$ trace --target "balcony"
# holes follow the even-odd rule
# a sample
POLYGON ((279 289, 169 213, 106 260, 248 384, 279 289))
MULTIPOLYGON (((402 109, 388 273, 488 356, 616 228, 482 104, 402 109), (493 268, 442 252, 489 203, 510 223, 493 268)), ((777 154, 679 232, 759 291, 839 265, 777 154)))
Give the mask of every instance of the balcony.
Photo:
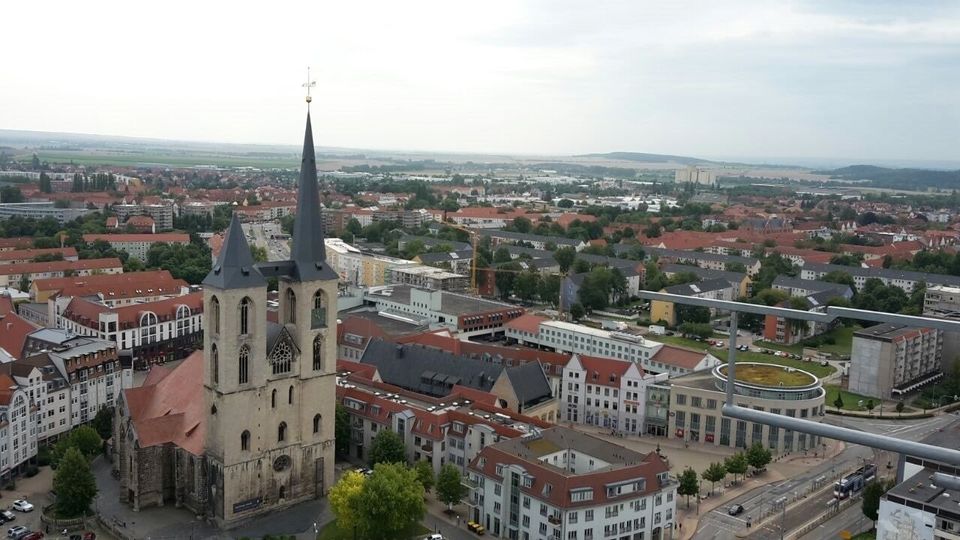
POLYGON ((424 453, 432 455, 433 450, 433 446, 432 442, 426 442, 420 446, 421 449, 424 453))
POLYGON ((558 525, 562 523, 560 516, 553 514, 548 517, 548 522, 554 525, 558 525))

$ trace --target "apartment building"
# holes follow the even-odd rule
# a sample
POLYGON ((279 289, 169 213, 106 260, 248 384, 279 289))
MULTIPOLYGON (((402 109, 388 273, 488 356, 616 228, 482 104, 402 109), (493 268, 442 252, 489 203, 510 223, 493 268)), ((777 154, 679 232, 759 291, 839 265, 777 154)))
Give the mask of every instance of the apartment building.
POLYGON ((149 216, 154 220, 157 230, 169 230, 173 228, 173 220, 175 213, 175 208, 173 204, 118 204, 112 206, 112 210, 116 213, 117 217, 120 222, 125 222, 131 217, 137 215, 149 216))
POLYGON ((97 259, 68 260, 44 262, 37 262, 18 264, 0 265, 0 287, 19 287, 23 285, 30 287, 34 280, 64 277, 68 275, 76 277, 83 277, 102 274, 123 274, 123 264, 118 258, 101 258, 97 259))
POLYGON ((90 243, 97 241, 107 241, 114 249, 126 251, 132 257, 146 263, 148 249, 159 243, 188 245, 190 241, 189 235, 184 233, 164 233, 154 234, 133 233, 129 234, 83 234, 84 241, 90 243))
MULTIPOLYGON (((824 312, 826 307, 834 300, 851 300, 853 296, 853 291, 848 285, 812 280, 803 280, 779 276, 773 281, 773 289, 781 290, 794 297, 802 298, 805 303, 805 309, 816 312, 824 312)), ((789 320, 779 316, 769 314, 764 317, 763 335, 765 340, 788 345, 798 343, 805 339, 819 335, 829 331, 836 327, 841 321, 837 320, 827 323, 812 321, 789 320)), ((790 307, 786 302, 782 302, 780 307, 790 307)))
POLYGON ((11 250, 0 252, 0 265, 21 264, 29 263, 40 257, 59 257, 63 260, 68 261, 78 261, 78 254, 75 248, 71 247, 63 248, 35 249, 11 250))
POLYGON ((0 373, 0 479, 6 480, 20 472, 25 464, 36 456, 38 443, 37 428, 37 419, 38 413, 35 402, 31 400, 27 389, 18 385, 12 377, 5 373, 0 373))
MULTIPOLYGON (((760 269, 760 262, 757 258, 715 254, 702 251, 689 251, 663 248, 654 246, 643 246, 644 254, 648 260, 656 257, 659 263, 672 263, 691 264, 707 269, 725 271, 731 271, 728 265, 739 264, 746 268, 748 276, 755 276, 760 269)), ((614 248, 621 252, 626 251, 631 246, 622 246, 614 248)))
POLYGON ((101 302, 111 307, 137 303, 150 302, 184 294, 189 291, 189 285, 185 280, 173 278, 168 270, 150 270, 116 275, 103 275, 75 276, 35 280, 31 285, 30 294, 34 301, 46 303, 52 298, 95 297, 101 302))
POLYGON ((874 278, 879 280, 888 286, 892 285, 902 289, 910 295, 917 283, 923 283, 927 286, 941 286, 960 287, 960 277, 940 274, 935 274, 880 268, 869 268, 827 264, 816 264, 810 263, 803 266, 800 270, 800 278, 804 280, 819 280, 831 272, 842 272, 848 274, 853 278, 856 289, 860 292, 868 279, 874 278))
POLYGON ((638 538, 666 540, 674 537, 677 483, 670 478, 666 461, 654 452, 643 454, 571 429, 557 426, 522 437, 501 441, 482 449, 469 466, 467 484, 471 489, 468 502, 470 520, 482 525, 491 536, 498 538, 596 540, 608 538, 638 538))
POLYGON ((508 323, 524 315, 525 308, 449 291, 419 289, 405 284, 369 290, 364 296, 364 302, 375 305, 377 310, 390 316, 396 316, 415 323, 445 327, 463 337, 498 334, 504 332, 508 323))
POLYGON ((642 434, 644 430, 646 391, 649 385, 667 380, 667 374, 652 375, 645 373, 635 362, 578 355, 573 355, 563 370, 561 414, 561 420, 569 422, 601 427, 628 434, 642 434))
MULTIPOLYGON (((956 320, 960 320, 960 287, 941 285, 927 286, 925 294, 923 315, 926 316, 956 320)), ((942 331, 942 361, 944 371, 950 373, 960 362, 960 331, 942 331)))
POLYGON ((484 229, 480 234, 491 239, 491 248, 495 250, 499 245, 511 245, 519 243, 530 244, 524 247, 531 247, 538 250, 547 250, 547 246, 554 246, 554 249, 564 247, 570 247, 579 252, 589 245, 582 240, 553 236, 546 236, 533 234, 499 230, 488 230, 484 229))
POLYGON ((425 289, 449 291, 466 291, 470 284, 470 279, 467 275, 451 272, 437 267, 421 265, 405 265, 403 266, 396 266, 390 269, 390 283, 397 285, 407 285, 425 289))
POLYGON ((848 388, 852 392, 883 399, 901 399, 907 394, 939 380, 943 375, 941 359, 942 353, 942 332, 936 329, 908 327, 896 324, 884 323, 856 331, 853 336, 848 388))
POLYGON ((14 217, 31 218, 38 220, 49 218, 55 219, 58 223, 63 224, 84 216, 93 211, 84 206, 80 207, 69 207, 65 208, 57 207, 53 201, 45 201, 41 202, 5 203, 0 204, 0 221, 14 217))
MULTIPOLYGON (((667 436, 691 443, 739 448, 747 448, 757 441, 776 454, 780 454, 817 449, 822 442, 818 437, 762 424, 725 417, 720 409, 725 400, 725 390, 728 383, 725 365, 718 365, 711 370, 698 372, 670 379, 659 386, 669 390, 670 395, 667 436)), ((736 403, 747 408, 820 422, 823 416, 825 392, 818 378, 804 371, 772 364, 738 362, 734 390, 736 403)))
MULTIPOLYGON (((720 278, 714 278, 705 280, 666 287, 662 292, 695 298, 700 298, 731 301, 736 299, 739 292, 739 287, 735 288, 728 279, 720 278)), ((677 325, 679 321, 675 302, 656 300, 651 301, 650 316, 651 321, 662 322, 672 327, 677 325)), ((714 308, 710 308, 711 318, 726 313, 714 308)))

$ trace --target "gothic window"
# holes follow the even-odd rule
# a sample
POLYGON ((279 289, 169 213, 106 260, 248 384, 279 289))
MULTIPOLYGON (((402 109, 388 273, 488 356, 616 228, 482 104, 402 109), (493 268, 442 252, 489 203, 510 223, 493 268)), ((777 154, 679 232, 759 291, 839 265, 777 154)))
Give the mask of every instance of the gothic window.
POLYGON ((287 373, 291 371, 293 356, 293 351, 291 346, 287 340, 281 339, 274 348, 272 362, 272 371, 274 375, 287 373))
POLYGON ((246 451, 250 450, 250 433, 248 430, 244 430, 241 435, 241 450, 246 451))
POLYGON ((250 313, 252 305, 252 301, 248 297, 244 297, 240 303, 240 335, 250 334, 250 313))
POLYGON ((249 381, 249 345, 243 344, 240 349, 238 362, 239 364, 238 368, 239 376, 239 384, 247 384, 249 381))
POLYGON ((219 374, 218 349, 215 343, 211 345, 210 361, 211 377, 211 381, 216 385, 219 381, 219 374))
POLYGON ((293 404, 294 390, 294 389, 293 385, 291 385, 288 390, 288 404, 293 404))
POLYGON ((220 330, 220 305, 218 299, 214 296, 211 300, 210 310, 211 326, 212 332, 215 334, 219 334, 220 330))
POLYGON ((320 432, 320 428, 322 419, 322 415, 318 414, 314 416, 313 421, 313 433, 316 434, 320 432))
POLYGON ((323 353, 323 340, 321 335, 317 335, 314 339, 313 344, 313 370, 318 371, 322 369, 323 353))
POLYGON ((322 290, 317 290, 313 297, 313 308, 311 311, 311 328, 314 329, 326 327, 326 304, 325 295, 322 290))
POLYGON ((274 408, 276 407, 277 390, 273 388, 271 395, 271 407, 274 408))
POLYGON ((288 288, 286 292, 287 314, 287 322, 291 324, 296 324, 296 296, 293 289, 288 288))
POLYGON ((278 428, 278 442, 284 442, 286 439, 287 424, 285 422, 281 422, 278 428))

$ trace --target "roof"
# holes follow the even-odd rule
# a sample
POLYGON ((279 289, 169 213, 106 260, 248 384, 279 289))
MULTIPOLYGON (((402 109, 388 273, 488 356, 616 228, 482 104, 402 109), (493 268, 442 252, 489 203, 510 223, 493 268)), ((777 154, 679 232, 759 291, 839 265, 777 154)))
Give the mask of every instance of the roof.
POLYGON ((31 260, 41 255, 54 254, 62 254, 64 258, 74 258, 78 257, 77 250, 73 247, 66 247, 64 248, 31 249, 4 251, 0 252, 0 261, 21 260, 31 260))
POLYGON ((631 365, 636 365, 642 375, 642 369, 640 365, 626 360, 611 359, 578 355, 578 359, 583 370, 587 373, 596 373, 598 376, 590 380, 591 384, 598 384, 607 386, 620 387, 620 380, 626 373, 630 369, 631 365))
POLYGON ((577 246, 583 243, 582 240, 558 236, 548 236, 495 229, 483 229, 477 232, 483 236, 507 239, 517 241, 552 243, 559 246, 577 246))
POLYGON ((315 152, 309 110, 307 115, 298 188, 296 216, 292 238, 291 259, 294 263, 294 273, 293 278, 299 281, 316 280, 321 279, 326 280, 337 279, 337 275, 325 262, 326 256, 324 239, 325 235, 324 224, 320 213, 315 152))
POLYGON ((807 291, 812 294, 827 291, 833 291, 841 293, 845 290, 849 290, 849 286, 845 284, 816 280, 805 280, 783 275, 778 275, 772 283, 773 288, 792 289, 799 289, 807 291))
POLYGON ((543 367, 539 362, 534 361, 522 364, 518 366, 506 369, 507 375, 520 404, 527 406, 552 398, 552 389, 543 367))
POLYGON ((16 385, 16 383, 12 377, 5 373, 0 373, 0 405, 6 406, 10 404, 16 385))
POLYGON ((164 375, 148 374, 147 381, 153 383, 124 390, 124 396, 139 445, 144 448, 171 443, 195 455, 203 455, 206 426, 203 392, 203 351, 196 351, 190 355, 178 366, 164 375))
POLYGON ((11 297, 4 295, 0 295, 0 347, 4 350, 11 356, 15 358, 19 358, 23 350, 28 335, 39 328, 39 327, 27 321, 18 315, 15 309, 11 297))
POLYGON ((157 243, 161 242, 172 243, 189 243, 190 239, 189 234, 183 233, 159 233, 155 234, 143 233, 121 233, 117 234, 84 234, 82 239, 86 242, 94 242, 100 240, 106 241, 111 243, 120 242, 136 242, 157 243))
POLYGON ((623 502, 639 496, 651 495, 661 489, 660 478, 668 473, 669 468, 665 461, 654 452, 643 454, 624 447, 569 428, 556 426, 541 431, 535 436, 514 438, 485 447, 469 465, 470 469, 490 478, 503 479, 497 473, 498 465, 517 465, 523 468, 532 479, 530 486, 521 485, 520 490, 536 499, 545 500, 555 507, 597 506, 613 502, 623 502), (572 472, 568 469, 555 466, 544 461, 544 457, 564 450, 573 451, 580 455, 587 455, 601 460, 605 465, 593 470, 572 472), (621 496, 608 496, 607 485, 642 481, 642 487, 639 491, 621 496), (583 501, 573 501, 573 491, 591 489, 594 497, 583 501))
POLYGON ((196 292, 180 296, 173 297, 151 302, 124 305, 111 308, 103 304, 80 297, 73 297, 63 312, 63 316, 75 321, 80 318, 91 321, 92 327, 96 327, 101 315, 109 313, 116 313, 119 325, 128 324, 139 325, 141 315, 147 312, 151 312, 161 319, 165 317, 174 318, 180 305, 186 305, 193 315, 203 310, 203 292, 196 292))
POLYGON ((63 296, 86 296, 101 294, 107 300, 178 294, 181 288, 188 286, 187 281, 173 278, 168 270, 149 270, 151 271, 133 272, 116 275, 104 275, 78 276, 33 280, 33 287, 38 291, 58 291, 63 296))
POLYGON ((233 215, 230 225, 227 230, 226 237, 218 258, 210 272, 203 281, 203 285, 219 289, 231 289, 265 287, 267 283, 255 266, 251 252, 237 216, 233 215))
POLYGON ((714 278, 693 283, 689 283, 671 286, 663 290, 668 293, 689 296, 693 296, 707 292, 727 289, 731 287, 730 280, 719 278, 714 278))
POLYGON ((913 281, 918 282, 922 281, 929 284, 960 286, 960 276, 956 276, 909 271, 891 269, 854 267, 841 265, 808 263, 801 268, 801 272, 809 271, 824 274, 836 271, 843 272, 853 276, 868 278, 872 277, 893 280, 913 281))
POLYGON ((650 358, 650 362, 657 362, 674 366, 689 370, 694 370, 704 359, 708 353, 665 344, 650 358))
POLYGON ((689 273, 695 275, 701 279, 724 279, 731 283, 740 283, 748 276, 744 273, 728 271, 715 270, 692 265, 676 264, 671 263, 663 266, 662 270, 664 274, 689 273))
POLYGON ((83 259, 75 261, 71 261, 67 260, 36 263, 29 263, 6 265, 0 265, 0 275, 47 273, 50 272, 60 272, 68 270, 88 270, 117 269, 122 270, 123 266, 122 262, 117 258, 100 258, 96 259, 83 259))
POLYGON ((552 320, 546 317, 530 314, 525 314, 509 322, 505 326, 506 329, 511 329, 517 331, 526 332, 530 334, 538 335, 541 323, 552 320))
POLYGON ((889 323, 883 323, 864 328, 853 333, 854 337, 891 342, 894 341, 900 341, 911 338, 918 337, 923 334, 936 331, 929 328, 921 328, 889 323))

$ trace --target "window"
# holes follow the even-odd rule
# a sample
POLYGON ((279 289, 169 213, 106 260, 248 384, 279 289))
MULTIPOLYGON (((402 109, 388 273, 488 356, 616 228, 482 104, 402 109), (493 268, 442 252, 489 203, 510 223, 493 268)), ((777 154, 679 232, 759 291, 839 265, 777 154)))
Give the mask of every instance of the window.
POLYGON ((313 341, 313 370, 318 371, 322 369, 323 351, 323 339, 321 335, 317 335, 313 341))
POLYGON ((326 307, 325 294, 321 289, 315 292, 313 299, 313 308, 311 312, 311 328, 316 329, 326 327, 326 307))
POLYGON ((244 430, 241 435, 241 450, 246 451, 250 450, 250 433, 248 430, 244 430))
POLYGON ((238 360, 239 366, 239 384, 247 384, 249 381, 249 346, 245 344, 241 346, 238 360))
POLYGON ((318 414, 314 416, 313 421, 313 433, 317 435, 320 431, 321 424, 322 420, 322 415, 318 414))
POLYGON ((219 334, 220 330, 220 307, 219 302, 216 296, 213 296, 211 300, 210 309, 211 329, 214 334, 219 334))
POLYGON ((593 521, 594 513, 595 512, 591 509, 587 510, 585 510, 585 514, 584 521, 588 522, 593 521))
POLYGON ((278 442, 283 442, 286 440, 286 436, 287 426, 285 422, 281 422, 278 428, 278 442))
POLYGON ((294 390, 294 389, 293 385, 290 385, 288 391, 288 404, 293 404, 294 390))
POLYGON ((284 374, 290 372, 293 358, 293 351, 290 345, 286 339, 281 339, 274 348, 272 362, 272 371, 274 375, 284 374))
POLYGON ((252 302, 248 297, 244 297, 240 303, 240 334, 243 335, 249 334, 250 310, 251 310, 252 302))
POLYGON ((271 407, 274 408, 276 407, 277 391, 276 389, 273 389, 271 393, 271 407))
POLYGON ((294 324, 296 323, 296 296, 292 288, 288 288, 286 292, 287 316, 287 323, 294 324))
POLYGON ((215 343, 211 345, 211 349, 210 368, 211 372, 210 377, 213 384, 218 384, 219 380, 218 352, 217 346, 215 343))

